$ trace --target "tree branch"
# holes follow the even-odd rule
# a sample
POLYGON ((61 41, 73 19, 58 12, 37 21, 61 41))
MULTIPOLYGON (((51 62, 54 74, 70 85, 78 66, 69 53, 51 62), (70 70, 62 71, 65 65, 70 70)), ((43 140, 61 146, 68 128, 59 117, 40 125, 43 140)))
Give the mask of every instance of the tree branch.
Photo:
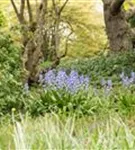
POLYGON ((66 56, 68 51, 68 42, 70 37, 73 33, 73 31, 71 31, 69 35, 67 37, 65 43, 65 53, 58 58, 60 59, 66 56))
POLYGON ((56 14, 58 14, 58 9, 57 9, 55 0, 52 0, 52 3, 56 14))
POLYGON ((60 56, 59 55, 59 59, 60 59, 66 56, 68 51, 68 42, 70 37, 74 32, 74 30, 72 24, 67 20, 60 20, 62 21, 66 23, 67 23, 67 24, 69 27, 71 31, 67 36, 65 42, 65 53, 60 56))
POLYGON ((61 7, 61 8, 58 9, 56 5, 56 4, 55 0, 52 0, 52 2, 55 12, 58 16, 60 16, 62 12, 69 0, 66 0, 61 7))
POLYGON ((39 5, 38 9, 37 10, 37 18, 36 19, 38 23, 38 20, 41 20, 43 22, 45 19, 45 15, 47 14, 48 0, 42 0, 39 5), (42 20, 41 18, 42 16, 42 20), (40 18, 41 19, 39 19, 39 18, 40 18))
POLYGON ((16 14, 19 21, 20 21, 20 15, 16 6, 14 0, 10 0, 16 14))
POLYGON ((31 5, 29 0, 25 0, 27 1, 27 6, 29 17, 29 22, 32 22, 33 20, 33 16, 32 12, 31 5))
POLYGON ((113 0, 111 4, 111 6, 110 10, 112 15, 116 15, 120 10, 121 7, 125 1, 126 0, 113 0))
POLYGON ((26 0, 21 0, 20 9, 20 13, 18 10, 14 1, 15 0, 10 0, 15 12, 19 22, 21 23, 19 24, 24 24, 25 22, 24 16, 22 15, 24 15, 25 1, 26 0))
POLYGON ((23 20, 24 18, 24 12, 25 4, 25 0, 21 0, 20 11, 20 19, 23 20))
POLYGON ((58 13, 59 13, 60 16, 61 14, 61 13, 65 7, 69 0, 66 0, 60 9, 58 13))

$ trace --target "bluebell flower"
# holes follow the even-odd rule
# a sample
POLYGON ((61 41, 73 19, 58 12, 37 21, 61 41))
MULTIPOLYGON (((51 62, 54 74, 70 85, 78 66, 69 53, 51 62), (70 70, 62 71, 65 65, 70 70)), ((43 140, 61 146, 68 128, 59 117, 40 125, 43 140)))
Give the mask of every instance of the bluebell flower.
POLYGON ((56 86, 61 89, 61 88, 65 88, 67 79, 68 77, 66 73, 66 72, 61 70, 61 71, 58 72, 56 76, 56 86))
POLYGON ((81 75, 79 78, 80 84, 83 84, 84 80, 85 76, 84 78, 84 75, 81 75))
POLYGON ((130 81, 128 76, 126 76, 122 78, 122 82, 124 86, 126 86, 130 85, 130 82, 128 81, 130 81))
POLYGON ((77 72, 73 70, 72 70, 69 76, 72 78, 78 78, 78 72, 77 72))
POLYGON ((129 79, 129 84, 133 84, 134 80, 134 78, 132 77, 130 78, 129 79))
POLYGON ((87 90, 89 86, 90 81, 89 77, 81 75, 81 77, 76 71, 72 70, 68 76, 67 73, 65 71, 61 70, 56 73, 57 72, 53 70, 52 72, 52 70, 48 72, 45 75, 44 79, 44 83, 43 85, 45 89, 55 89, 55 90, 59 89, 66 90, 66 92, 68 92, 72 94, 74 94, 80 91, 81 90, 87 90))
POLYGON ((49 86, 53 86, 55 84, 56 76, 54 70, 52 70, 48 71, 45 75, 44 80, 45 84, 47 84, 49 86))
POLYGON ((130 77, 124 75, 124 74, 123 72, 120 76, 122 81, 122 83, 124 86, 129 86, 135 82, 135 72, 132 71, 130 75, 130 77))
POLYGON ((112 88, 112 80, 108 80, 107 82, 107 86, 108 88, 112 88))
POLYGON ((79 83, 78 77, 77 79, 75 76, 69 76, 66 83, 67 90, 72 93, 74 93, 78 91, 78 87, 79 83))

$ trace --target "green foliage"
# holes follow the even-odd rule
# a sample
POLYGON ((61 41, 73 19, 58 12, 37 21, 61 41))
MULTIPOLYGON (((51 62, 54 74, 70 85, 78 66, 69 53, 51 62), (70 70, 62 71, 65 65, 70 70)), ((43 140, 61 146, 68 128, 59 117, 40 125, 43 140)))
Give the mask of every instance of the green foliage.
POLYGON ((1 10, 0 13, 0 27, 3 27, 4 26, 6 21, 5 22, 6 19, 1 10))
POLYGON ((130 18, 129 21, 130 24, 133 29, 135 26, 135 17, 134 16, 130 18))
POLYGON ((52 66, 52 61, 46 61, 42 63, 41 62, 40 66, 43 70, 44 69, 48 68, 52 66))
POLYGON ((134 122, 131 124, 128 123, 127 119, 124 119, 116 113, 110 114, 110 113, 105 117, 103 116, 99 118, 95 116, 94 118, 86 117, 80 118, 74 115, 70 116, 60 115, 54 114, 47 114, 43 117, 35 118, 37 119, 32 119, 28 116, 23 117, 22 115, 20 116, 21 120, 19 122, 14 119, 15 114, 12 115, 13 123, 8 123, 0 125, 0 148, 3 150, 12 149, 16 150, 25 149, 51 149, 49 150, 55 149, 59 149, 63 150, 67 149, 70 150, 74 149, 75 150, 82 149, 105 150, 107 149, 112 150, 116 149, 121 150, 130 150, 134 149, 135 145, 134 140, 135 136, 134 129, 135 131, 134 122))
POLYGON ((99 105, 95 106, 94 105, 96 101, 97 100, 93 97, 92 99, 92 92, 88 95, 84 92, 79 93, 75 95, 73 95, 69 94, 64 91, 53 91, 51 90, 43 92, 39 98, 35 99, 29 101, 28 104, 29 110, 27 111, 33 115, 31 116, 37 116, 41 114, 43 115, 43 114, 51 112, 64 113, 62 112, 68 113, 72 113, 76 112, 76 113, 81 115, 84 114, 92 114, 94 110, 95 111, 98 106, 99 105), (85 93, 85 97, 84 95, 85 93))
POLYGON ((87 0, 85 1, 78 2, 75 6, 74 3, 76 2, 69 2, 69 6, 68 4, 63 13, 63 20, 66 22, 70 22, 73 31, 73 35, 71 36, 69 44, 68 57, 87 57, 93 55, 94 55, 100 52, 104 49, 107 42, 107 39, 104 30, 103 16, 102 14, 95 11, 95 2, 93 5, 90 1, 89 3, 87 0))
POLYGON ((128 0, 124 2, 124 9, 127 11, 133 8, 134 8, 135 4, 135 0, 128 0))
POLYGON ((75 113, 81 115, 100 115, 108 113, 108 111, 117 111, 124 115, 129 115, 134 113, 134 86, 128 89, 122 87, 119 82, 120 78, 119 77, 120 73, 123 71, 128 75, 131 71, 135 71, 135 56, 134 52, 130 52, 115 54, 110 54, 106 56, 96 56, 95 58, 85 59, 81 60, 64 62, 58 69, 63 68, 67 70, 67 72, 74 69, 78 71, 81 74, 88 74, 91 78, 91 86, 88 93, 85 93, 83 90, 75 95, 70 94, 64 91, 56 91, 48 90, 43 91, 41 87, 33 87, 28 95, 24 95, 22 86, 20 82, 20 67, 19 52, 20 52, 18 48, 14 47, 12 40, 10 42, 10 37, 3 34, 4 37, 0 40, 6 43, 5 46, 4 53, 1 52, 0 58, 1 62, 0 70, 1 68, 0 95, 1 102, 0 105, 0 112, 4 114, 11 112, 11 109, 14 108, 19 111, 28 112, 33 116, 43 115, 46 113, 51 113, 52 111, 58 113, 67 113, 65 114, 75 113), (114 88, 108 97, 104 90, 99 84, 100 81, 103 77, 108 79, 108 78, 113 80, 113 84, 114 88), (96 92, 94 87, 98 90, 96 92), (4 41, 7 40, 7 42, 4 41), (95 94, 98 93, 98 95, 95 94))
POLYGON ((81 74, 85 74, 89 75, 94 83, 101 80, 103 77, 106 78, 112 78, 113 81, 119 81, 119 75, 123 72, 128 75, 131 71, 135 71, 135 53, 134 51, 130 51, 128 52, 122 52, 115 54, 114 52, 113 54, 101 55, 94 57, 84 59, 84 58, 68 61, 63 61, 58 68, 59 69, 72 70, 70 69, 76 70, 81 74))
POLYGON ((48 90, 50 91, 42 91, 40 95, 29 96, 25 102, 25 110, 30 114, 35 117, 36 116, 43 115, 47 113, 51 113, 54 112, 59 114, 63 113, 68 115, 69 114, 75 114, 81 116, 85 115, 88 116, 100 116, 113 112, 111 113, 116 112, 124 116, 132 116, 135 112, 135 98, 134 96, 135 92, 132 92, 135 87, 131 87, 128 89, 124 87, 120 86, 119 87, 115 87, 111 90, 109 94, 106 93, 105 89, 101 88, 102 89, 95 89, 92 87, 89 88, 89 92, 87 93, 83 91, 80 92, 75 95, 69 94, 66 92, 60 90, 56 91, 48 90))
POLYGON ((21 91, 20 72, 21 72, 20 67, 20 49, 16 46, 14 44, 10 36, 11 35, 6 34, 1 32, 0 35, 0 73, 0 110, 1 114, 10 112, 13 107, 17 108, 21 108, 22 106, 21 98, 20 97, 21 91))
POLYGON ((114 109, 124 115, 129 116, 133 116, 135 112, 134 113, 135 105, 135 96, 134 98, 135 91, 134 93, 135 89, 135 86, 132 86, 127 88, 119 87, 114 89, 114 92, 112 96, 113 98, 114 103, 115 101, 114 108, 114 109))

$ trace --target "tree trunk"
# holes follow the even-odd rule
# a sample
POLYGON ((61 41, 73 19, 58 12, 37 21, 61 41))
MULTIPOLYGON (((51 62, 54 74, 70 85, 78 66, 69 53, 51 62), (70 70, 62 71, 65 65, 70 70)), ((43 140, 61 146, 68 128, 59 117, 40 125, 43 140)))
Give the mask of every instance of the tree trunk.
POLYGON ((102 0, 104 5, 104 16, 106 28, 106 31, 108 38, 110 46, 110 49, 113 51, 126 51, 132 49, 133 47, 131 36, 130 29, 127 22, 124 12, 121 7, 124 2, 124 0, 102 0))
POLYGON ((64 55, 58 56, 58 53, 60 45, 60 40, 59 29, 61 18, 61 14, 66 5, 69 0, 65 0, 65 1, 61 7, 57 6, 57 2, 56 0, 52 0, 52 11, 48 6, 48 0, 42 0, 37 7, 36 14, 36 18, 34 14, 33 16, 33 11, 31 5, 30 0, 20 0, 20 7, 18 8, 16 4, 17 4, 15 0, 10 0, 22 29, 22 40, 23 46, 22 61, 24 70, 24 82, 28 82, 29 84, 34 83, 38 81, 39 73, 41 72, 45 72, 50 69, 55 68, 59 63, 61 58, 66 56, 64 55), (44 69, 40 67, 41 63, 41 62, 50 61, 52 62, 50 66, 49 67, 44 69), (27 11, 27 15, 23 15, 26 13, 27 11))

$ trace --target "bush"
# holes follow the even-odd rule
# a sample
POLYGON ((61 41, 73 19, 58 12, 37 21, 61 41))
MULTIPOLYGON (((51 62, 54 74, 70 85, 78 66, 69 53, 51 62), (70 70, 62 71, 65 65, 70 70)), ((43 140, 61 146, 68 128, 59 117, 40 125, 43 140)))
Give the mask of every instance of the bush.
POLYGON ((0 13, 0 27, 3 27, 5 25, 6 21, 5 22, 6 19, 1 10, 0 13))
POLYGON ((67 72, 72 69, 78 71, 80 74, 89 75, 94 83, 101 80, 103 78, 112 78, 113 81, 119 81, 119 74, 120 76, 121 72, 125 72, 125 74, 129 75, 131 71, 135 71, 135 51, 128 51, 130 52, 125 52, 114 54, 109 54, 106 56, 102 55, 90 58, 83 59, 79 59, 68 61, 63 61, 58 68, 59 69, 63 69, 63 68, 67 70, 67 72))
POLYGON ((29 112, 33 116, 43 115, 46 113, 52 112, 69 114, 70 113, 76 113, 80 115, 99 115, 106 114, 111 111, 116 111, 122 114, 126 115, 133 114, 134 112, 135 101, 134 96, 134 85, 135 73, 132 71, 135 71, 135 52, 130 52, 107 55, 97 56, 93 58, 74 61, 65 62, 58 67, 55 73, 46 75, 40 76, 41 82, 40 83, 43 87, 39 86, 33 87, 32 86, 31 91, 24 91, 21 81, 21 72, 20 51, 19 47, 15 46, 10 35, 1 32, 0 37, 0 101, 0 116, 4 114, 10 113, 12 108, 14 108, 18 111, 29 112), (125 72, 125 76, 122 76, 122 79, 127 81, 131 84, 125 85, 128 87, 123 87, 121 82, 120 75, 122 71, 125 72), (105 77, 104 83, 101 85, 100 80, 105 77), (88 77, 86 76, 90 76, 90 85, 86 85, 89 84, 88 77), (51 79, 51 76, 55 76, 54 80, 51 79), (75 93, 70 92, 75 88, 75 93), (132 73, 133 78, 132 79, 130 73, 132 73), (89 89, 84 90, 86 86, 89 89), (44 79, 44 82, 41 80, 44 79), (72 85, 71 87, 68 85, 72 85))
POLYGON ((81 92, 76 95, 74 95, 67 93, 64 91, 55 91, 51 90, 49 91, 44 91, 38 98, 34 98, 26 102, 27 104, 27 109, 29 113, 33 116, 43 115, 46 113, 50 113, 52 112, 69 114, 74 113, 81 114, 79 115, 85 114, 89 115, 94 113, 94 112, 98 111, 98 106, 99 108, 100 103, 98 103, 98 99, 95 98, 97 97, 93 97, 92 93, 86 94, 85 92, 81 92))
POLYGON ((22 107, 21 96, 22 90, 22 86, 20 80, 20 71, 21 73, 20 64, 20 51, 19 47, 15 46, 11 38, 8 34, 1 32, 0 35, 0 73, 0 110, 1 114, 0 115, 10 112, 12 108, 16 108, 17 109, 22 107))
POLYGON ((89 92, 85 93, 87 92, 82 91, 75 95, 70 94, 65 92, 66 91, 56 90, 58 91, 50 90, 48 91, 46 90, 39 95, 37 96, 35 95, 28 98, 25 102, 25 107, 26 111, 30 113, 32 116, 36 116, 43 115, 47 113, 55 112, 55 113, 74 114, 74 113, 81 116, 83 115, 90 116, 101 116, 112 112, 116 112, 122 115, 130 116, 134 114, 135 112, 135 100, 134 93, 131 92, 131 89, 127 90, 127 88, 122 87, 119 89, 115 88, 113 89, 108 93, 102 89, 97 89, 96 92, 94 88, 89 88, 89 92))
MULTIPOLYGON (((97 57, 85 60, 80 60, 76 62, 67 62, 59 66, 58 70, 66 70, 67 73, 66 76, 69 75, 72 69, 78 71, 80 75, 89 75, 91 80, 90 85, 90 89, 86 92, 83 87, 76 95, 66 91, 66 88, 60 89, 55 90, 55 88, 48 88, 46 84, 45 86, 44 84, 45 92, 41 92, 41 94, 36 99, 34 96, 33 100, 30 100, 28 105, 28 111, 34 116, 45 113, 55 111, 55 112, 74 113, 90 115, 97 114, 101 114, 107 113, 111 111, 116 111, 124 115, 129 115, 134 113, 135 101, 134 97, 135 81, 135 73, 132 71, 135 71, 135 52, 128 52, 124 53, 112 54, 107 56, 97 57), (102 78, 106 78, 105 79, 100 84, 102 78)), ((53 74, 53 79, 51 78, 52 74, 47 75, 51 80, 46 79, 48 83, 55 86, 59 83, 63 83, 63 79, 65 79, 65 72, 62 71, 62 74, 58 81, 56 75, 56 79, 53 74)), ((58 71, 58 75, 59 73, 60 71, 58 71)))

